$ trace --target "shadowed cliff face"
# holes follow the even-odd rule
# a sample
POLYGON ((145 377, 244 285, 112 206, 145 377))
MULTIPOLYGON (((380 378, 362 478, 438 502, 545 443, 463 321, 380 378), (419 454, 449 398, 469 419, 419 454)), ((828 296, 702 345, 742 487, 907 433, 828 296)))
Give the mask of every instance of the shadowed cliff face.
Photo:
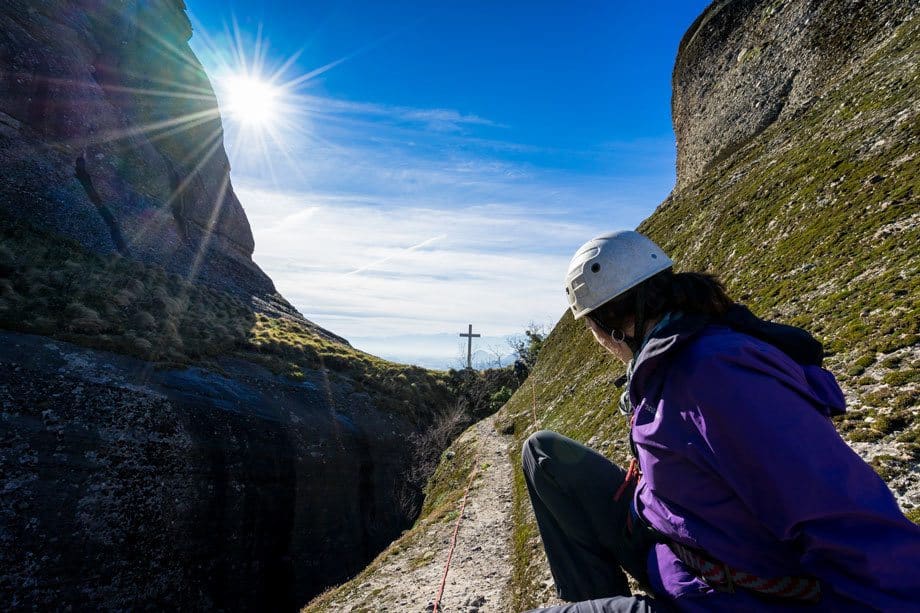
POLYGON ((345 340, 307 321, 276 292, 270 279, 252 262, 253 238, 244 212, 232 189, 217 106, 208 79, 187 44, 191 31, 182 0, 3 0, 0 9, 0 483, 0 609, 295 609, 323 588, 353 575, 406 526, 421 485, 405 481, 412 459, 407 443, 456 400, 440 374, 380 360, 351 348, 345 340))
POLYGON ((406 419, 376 412, 369 396, 315 373, 302 382, 290 381, 240 360, 225 360, 220 374, 200 369, 154 370, 148 363, 27 335, 0 333, 0 428, 4 494, 0 503, 0 601, 7 607, 106 609, 160 608, 291 610, 330 583, 343 579, 383 548, 407 523, 394 499, 408 457, 404 439, 415 429, 406 419))
POLYGON ((0 162, 4 170, 0 183, 0 209, 4 214, 77 240, 88 249, 102 253, 112 251, 208 282, 239 294, 273 296, 272 281, 250 260, 255 245, 246 216, 232 189, 217 104, 208 78, 188 45, 192 31, 181 0, 162 0, 113 2, 97 0, 7 0, 0 9, 0 162))

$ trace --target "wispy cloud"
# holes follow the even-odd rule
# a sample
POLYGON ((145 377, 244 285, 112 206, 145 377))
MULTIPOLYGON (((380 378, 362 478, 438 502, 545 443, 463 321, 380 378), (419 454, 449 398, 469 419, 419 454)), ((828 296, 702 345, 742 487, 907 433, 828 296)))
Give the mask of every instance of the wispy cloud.
POLYGON ((463 113, 453 109, 435 108, 429 109, 351 101, 305 94, 298 97, 305 111, 318 115, 339 115, 362 119, 384 120, 395 125, 404 124, 428 127, 440 131, 460 131, 467 126, 485 126, 498 128, 505 127, 496 122, 473 114, 463 113))
POLYGON ((402 255, 408 254, 423 248, 441 239, 446 238, 446 234, 430 238, 417 244, 404 249, 393 254, 382 258, 346 273, 346 275, 352 275, 361 273, 388 262, 402 255))
POLYGON ((432 353, 432 339, 445 332, 447 339, 470 322, 493 340, 520 332, 531 320, 552 325, 566 308, 561 283, 571 253, 590 236, 610 229, 635 227, 671 189, 672 161, 666 143, 615 144, 579 155, 596 157, 601 165, 606 155, 649 159, 658 174, 578 173, 544 163, 545 152, 509 144, 484 133, 503 130, 488 120, 443 109, 420 109, 315 99, 324 110, 310 113, 304 136, 293 141, 286 155, 273 158, 273 173, 260 172, 245 159, 234 159, 234 185, 249 217, 256 240, 255 260, 271 275, 280 291, 311 319, 373 352, 416 363, 451 365, 456 361, 456 343, 446 340, 441 353, 432 353), (434 130, 434 122, 446 122, 463 130, 434 130))
MULTIPOLYGON (((347 337, 398 336, 410 334, 451 332, 470 321, 498 336, 519 332, 531 320, 552 323, 566 308, 560 284, 571 251, 598 229, 587 223, 570 221, 564 211, 531 211, 520 205, 465 206, 449 210, 385 204, 348 203, 342 198, 327 199, 317 194, 288 194, 244 188, 237 190, 250 215, 257 242, 256 259, 272 276, 281 292, 296 304, 305 315, 347 337), (298 208, 309 202, 311 213, 304 216, 298 208)), ((444 347, 447 356, 453 355, 453 346, 444 347)))

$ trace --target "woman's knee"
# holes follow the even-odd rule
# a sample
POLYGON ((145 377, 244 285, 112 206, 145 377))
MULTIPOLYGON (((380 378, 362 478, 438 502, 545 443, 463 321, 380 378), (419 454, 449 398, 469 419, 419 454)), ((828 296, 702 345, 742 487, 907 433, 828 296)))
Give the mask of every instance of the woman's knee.
POLYGON ((547 457, 547 449, 549 449, 551 440, 559 435, 551 431, 545 430, 540 430, 530 435, 523 444, 521 457, 523 470, 526 477, 532 482, 532 475, 540 469, 540 459, 547 457))
POLYGON ((553 431, 541 430, 528 437, 522 448, 522 463, 528 478, 539 472, 560 479, 572 479, 580 481, 603 478, 605 480, 622 481, 623 470, 599 453, 570 438, 553 431))
POLYGON ((553 431, 545 430, 540 430, 530 435, 523 444, 522 451, 522 459, 535 459, 539 456, 546 456, 547 449, 552 446, 552 442, 561 436, 553 431))

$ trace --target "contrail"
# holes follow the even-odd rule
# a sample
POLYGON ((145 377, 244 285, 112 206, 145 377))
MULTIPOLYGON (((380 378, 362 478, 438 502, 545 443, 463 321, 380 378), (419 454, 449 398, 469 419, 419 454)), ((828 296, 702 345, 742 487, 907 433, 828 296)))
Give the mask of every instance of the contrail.
POLYGON ((443 234, 428 239, 418 244, 411 246, 391 255, 375 261, 347 273, 343 276, 348 276, 360 273, 398 257, 403 255, 423 248, 439 240, 446 238, 447 234, 443 234))

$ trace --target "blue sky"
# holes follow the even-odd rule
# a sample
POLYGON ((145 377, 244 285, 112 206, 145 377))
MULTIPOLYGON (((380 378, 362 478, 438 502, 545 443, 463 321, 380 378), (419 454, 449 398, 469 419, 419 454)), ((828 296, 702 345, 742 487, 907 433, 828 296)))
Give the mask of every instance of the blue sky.
POLYGON ((456 334, 471 323, 484 334, 479 347, 501 351, 506 336, 521 332, 531 321, 552 326, 566 308, 561 283, 571 253, 590 236, 612 229, 632 228, 651 213, 673 187, 675 150, 670 120, 670 77, 679 38, 708 2, 688 0, 651 3, 599 2, 319 2, 186 0, 196 29, 191 43, 212 78, 222 108, 234 185, 249 217, 256 240, 255 260, 270 274, 281 292, 308 318, 348 338, 356 346, 390 359, 436 367, 456 366, 461 352, 456 334), (250 115, 252 90, 269 81, 271 114, 257 122, 250 115))

